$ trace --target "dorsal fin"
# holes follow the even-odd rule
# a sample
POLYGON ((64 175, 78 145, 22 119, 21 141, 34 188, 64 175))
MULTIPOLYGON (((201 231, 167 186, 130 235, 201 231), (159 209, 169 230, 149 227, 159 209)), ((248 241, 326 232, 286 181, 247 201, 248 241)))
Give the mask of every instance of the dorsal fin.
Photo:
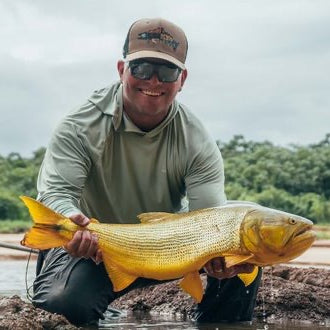
POLYGON ((161 221, 173 220, 177 218, 178 218, 178 214, 162 212, 147 212, 149 213, 144 213, 140 214, 137 216, 139 219, 141 223, 151 223, 161 221))

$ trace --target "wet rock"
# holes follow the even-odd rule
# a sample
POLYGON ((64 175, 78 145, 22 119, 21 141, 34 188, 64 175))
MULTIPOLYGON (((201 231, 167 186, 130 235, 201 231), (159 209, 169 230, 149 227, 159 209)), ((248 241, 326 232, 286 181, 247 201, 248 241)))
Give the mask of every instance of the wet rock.
POLYGON ((49 313, 40 309, 33 307, 32 304, 25 302, 18 296, 14 296, 12 297, 4 297, 0 299, 0 330, 13 330, 22 329, 45 330, 51 329, 60 330, 74 330, 78 328, 70 324, 66 319, 66 318, 60 315, 49 313))

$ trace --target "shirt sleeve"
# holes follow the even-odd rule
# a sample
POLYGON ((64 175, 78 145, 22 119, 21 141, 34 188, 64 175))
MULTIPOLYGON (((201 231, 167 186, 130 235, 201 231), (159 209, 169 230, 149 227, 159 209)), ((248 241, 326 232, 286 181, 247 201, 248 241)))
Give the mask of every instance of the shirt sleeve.
POLYGON ((83 188, 91 165, 91 161, 79 136, 76 125, 68 120, 64 120, 56 129, 47 148, 43 162, 40 169, 37 183, 38 195, 39 200, 57 212, 66 216, 70 216, 77 213, 81 213, 79 204, 83 188))
POLYGON ((185 178, 185 182, 189 204, 189 210, 194 210, 202 208, 216 207, 226 203, 226 197, 224 189, 224 171, 223 160, 220 151, 215 142, 209 138, 204 136, 203 142, 195 142, 193 149, 191 153, 190 164, 185 178))

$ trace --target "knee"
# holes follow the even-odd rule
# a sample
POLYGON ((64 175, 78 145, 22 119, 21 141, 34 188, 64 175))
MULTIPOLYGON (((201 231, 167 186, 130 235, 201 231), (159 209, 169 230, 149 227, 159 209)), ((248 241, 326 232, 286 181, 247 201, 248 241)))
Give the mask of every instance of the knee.
POLYGON ((73 324, 77 325, 81 325, 86 324, 94 320, 98 320, 100 316, 98 316, 90 305, 75 295, 59 290, 58 292, 50 294, 42 300, 37 300, 33 301, 34 305, 49 312, 54 313, 60 314, 64 316, 73 324))
POLYGON ((57 276, 53 273, 40 275, 35 282, 33 302, 34 305, 50 312, 61 314, 65 316, 70 322, 77 325, 81 325, 102 318, 103 314, 114 295, 111 284, 104 268, 105 267, 97 266, 91 261, 82 259, 69 263, 64 270, 63 275, 57 276))

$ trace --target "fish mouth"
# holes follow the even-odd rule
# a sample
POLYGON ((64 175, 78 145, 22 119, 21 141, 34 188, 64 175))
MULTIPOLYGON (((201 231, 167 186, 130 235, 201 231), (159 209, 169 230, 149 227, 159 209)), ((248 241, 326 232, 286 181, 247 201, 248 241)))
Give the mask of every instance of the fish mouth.
POLYGON ((312 230, 312 226, 311 226, 300 229, 295 235, 288 243, 290 243, 286 245, 286 250, 283 255, 281 255, 282 260, 280 262, 284 262, 292 260, 298 257, 306 251, 312 245, 316 238, 316 233, 312 230))
POLYGON ((296 232, 293 238, 293 240, 296 244, 297 242, 301 243, 305 242, 306 243, 312 244, 312 242, 316 239, 316 235, 315 231, 312 230, 312 225, 310 225, 303 228, 296 232))
POLYGON ((296 237, 302 235, 307 232, 312 231, 312 227, 311 225, 306 227, 300 229, 300 230, 295 233, 294 237, 296 237))

